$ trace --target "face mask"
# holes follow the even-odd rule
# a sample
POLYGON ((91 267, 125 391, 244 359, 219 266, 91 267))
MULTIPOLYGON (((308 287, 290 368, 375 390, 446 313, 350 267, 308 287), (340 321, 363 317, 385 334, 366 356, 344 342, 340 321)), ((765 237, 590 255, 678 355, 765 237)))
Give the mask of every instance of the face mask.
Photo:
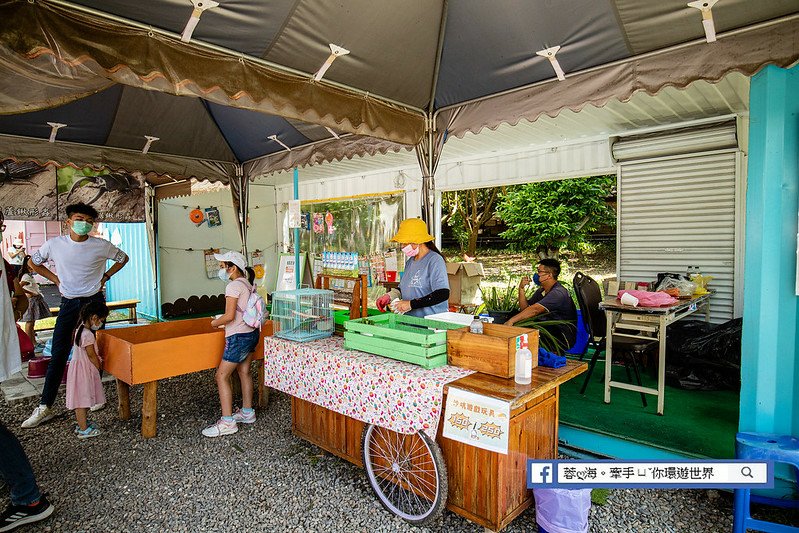
POLYGON ((419 252, 419 248, 413 248, 413 244, 409 244, 402 248, 403 252, 407 258, 411 258, 416 256, 419 252))
POLYGON ((218 277, 221 281, 226 282, 230 281, 229 280, 229 276, 225 268, 220 268, 218 272, 218 277))
POLYGON ((539 274, 536 272, 533 276, 532 280, 535 285, 539 286, 541 285, 540 280, 539 274))
POLYGON ((90 327, 91 330, 94 331, 99 331, 102 326, 102 324, 100 325, 91 324, 90 327))
POLYGON ((81 220, 77 220, 72 222, 72 230, 77 234, 83 236, 88 235, 91 230, 93 226, 92 224, 81 220))

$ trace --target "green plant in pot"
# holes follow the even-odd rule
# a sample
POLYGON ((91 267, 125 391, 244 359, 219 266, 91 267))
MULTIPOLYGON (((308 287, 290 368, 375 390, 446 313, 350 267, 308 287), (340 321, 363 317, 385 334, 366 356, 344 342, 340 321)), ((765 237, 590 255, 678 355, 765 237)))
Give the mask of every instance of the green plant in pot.
POLYGON ((505 322, 512 316, 518 313, 518 284, 511 283, 506 287, 489 287, 485 289, 481 288, 483 304, 478 311, 483 310, 491 317, 494 318, 494 323, 501 324, 505 322))

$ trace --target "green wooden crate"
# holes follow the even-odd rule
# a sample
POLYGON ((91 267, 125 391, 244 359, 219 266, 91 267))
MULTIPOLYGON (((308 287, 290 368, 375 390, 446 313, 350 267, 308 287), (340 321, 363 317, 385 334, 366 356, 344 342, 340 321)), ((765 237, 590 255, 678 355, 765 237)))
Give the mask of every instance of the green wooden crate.
POLYGON ((385 314, 368 318, 352 320, 345 323, 345 348, 353 349, 415 364, 428 369, 444 366, 447 362, 446 330, 462 328, 458 325, 403 315, 385 314))

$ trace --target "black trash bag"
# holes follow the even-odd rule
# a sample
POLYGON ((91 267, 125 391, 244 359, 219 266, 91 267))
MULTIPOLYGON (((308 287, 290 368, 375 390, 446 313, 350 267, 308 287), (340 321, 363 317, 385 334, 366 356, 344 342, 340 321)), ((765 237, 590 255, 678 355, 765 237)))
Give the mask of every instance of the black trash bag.
POLYGON ((672 324, 667 332, 667 375, 673 384, 681 388, 693 390, 708 390, 731 389, 736 390, 740 388, 740 370, 742 319, 738 318, 719 325, 712 325, 699 321, 683 321, 672 324))

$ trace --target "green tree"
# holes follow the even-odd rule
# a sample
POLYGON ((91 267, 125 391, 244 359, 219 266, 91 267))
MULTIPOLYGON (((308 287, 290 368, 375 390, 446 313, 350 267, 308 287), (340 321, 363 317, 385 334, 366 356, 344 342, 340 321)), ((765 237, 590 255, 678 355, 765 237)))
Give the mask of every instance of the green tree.
POLYGON ((474 189, 459 191, 447 191, 442 194, 442 224, 446 223, 452 228, 453 234, 460 244, 461 250, 472 256, 476 255, 477 240, 481 228, 494 215, 494 207, 502 189, 498 187, 474 189))
POLYGON ((605 225, 615 227, 615 210, 607 204, 606 199, 615 187, 616 179, 614 175, 542 182, 510 187, 501 195, 496 211, 497 216, 505 222, 509 228, 499 235, 509 241, 510 248, 517 251, 533 251, 539 259, 557 256, 561 249, 577 250, 586 241, 588 234, 605 225))

